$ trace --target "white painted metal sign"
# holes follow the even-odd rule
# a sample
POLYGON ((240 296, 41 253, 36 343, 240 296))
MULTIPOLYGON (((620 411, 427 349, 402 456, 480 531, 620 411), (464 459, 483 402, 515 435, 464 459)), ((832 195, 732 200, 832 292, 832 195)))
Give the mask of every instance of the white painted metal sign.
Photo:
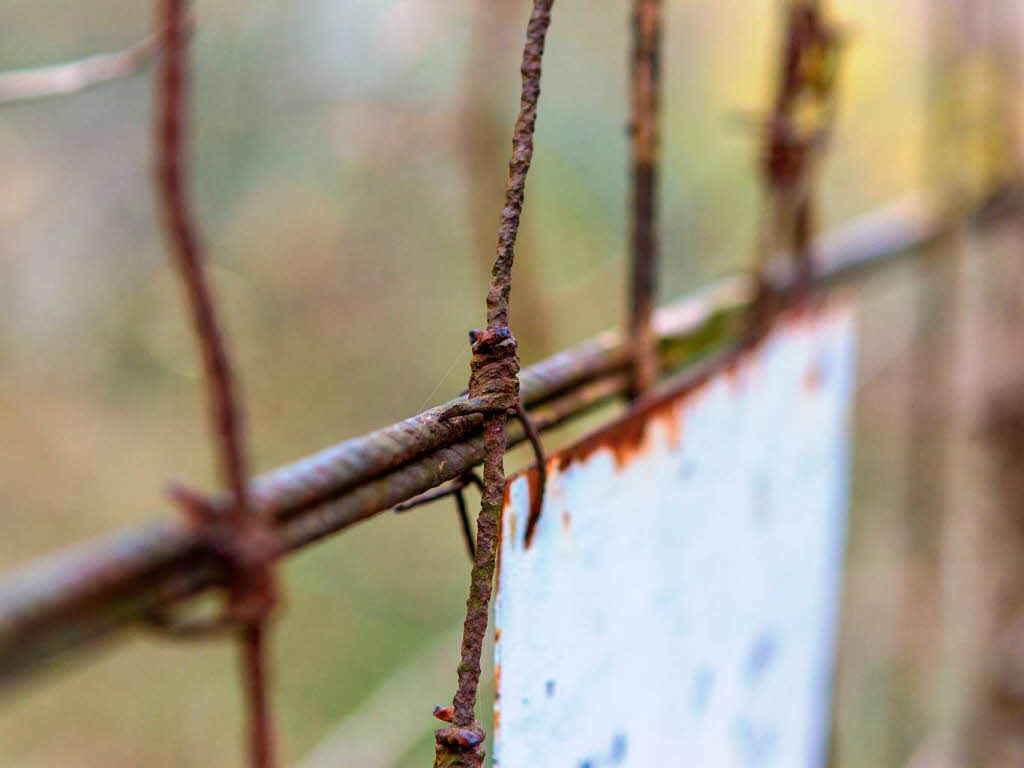
POLYGON ((605 766, 650 766, 819 768, 825 761, 833 651, 847 503, 848 423, 856 349, 850 311, 835 306, 788 316, 760 343, 722 370, 551 457, 542 514, 530 544, 524 543, 531 477, 523 474, 510 482, 504 508, 496 618, 496 764, 503 768, 601 768, 605 766))

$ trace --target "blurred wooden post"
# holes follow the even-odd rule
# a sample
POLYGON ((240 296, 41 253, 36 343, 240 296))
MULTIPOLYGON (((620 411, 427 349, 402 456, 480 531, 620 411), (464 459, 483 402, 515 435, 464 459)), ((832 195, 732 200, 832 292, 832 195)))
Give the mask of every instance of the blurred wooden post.
POLYGON ((917 264, 914 291, 914 340, 911 346, 905 513, 904 626, 896 661, 906 682, 894 727, 906 733, 920 728, 926 734, 922 746, 910 758, 914 767, 960 765, 953 756, 959 751, 963 693, 974 674, 965 666, 948 663, 964 643, 963 630, 955 618, 970 609, 959 590, 962 561, 957 547, 973 522, 951 501, 956 465, 951 459, 958 431, 957 372, 962 368, 958 334, 963 318, 963 192, 968 159, 964 151, 965 83, 967 56, 979 3, 974 0, 931 0, 928 6, 929 40, 925 106, 926 134, 923 169, 926 182, 943 201, 951 228, 917 264))
MULTIPOLYGON (((1007 246, 1005 234, 986 238, 981 246, 989 256, 981 269, 969 269, 963 258, 963 227, 958 227, 939 247, 919 315, 918 351, 908 499, 913 544, 925 544, 928 563, 937 544, 940 642, 934 670, 930 735, 911 763, 914 768, 1021 765, 1024 760, 1024 695, 1019 663, 1016 675, 1007 661, 1008 636, 1021 633, 1017 614, 1024 575, 1024 544, 1019 517, 1019 500, 1024 489, 1024 361, 1020 330, 1022 323, 1020 243, 1007 246), (930 371, 962 371, 964 376, 943 380, 933 401, 919 397, 930 371), (930 345, 926 334, 941 321, 940 343, 930 345), (934 368, 927 361, 958 360, 958 364, 934 368), (928 526, 928 513, 936 514, 937 524, 928 526), (970 342, 957 347, 957 336, 970 342)), ((965 198, 1002 193, 1019 177, 1016 142, 1016 52, 1020 23, 1010 17, 1020 9, 1002 0, 933 0, 932 112, 929 159, 935 183, 948 192, 951 215, 962 218, 965 198)))
MULTIPOLYGON (((955 403, 953 390, 955 365, 949 363, 956 358, 955 331, 960 316, 959 289, 963 241, 962 227, 956 226, 930 250, 929 255, 918 262, 916 307, 909 406, 910 422, 907 501, 907 522, 913 550, 933 566, 938 560, 948 472, 948 435, 955 403)), ((924 155, 926 183, 945 201, 946 215, 952 224, 961 223, 962 166, 965 160, 958 125, 963 107, 960 90, 963 71, 963 48, 957 36, 962 30, 963 14, 957 12, 975 3, 971 0, 932 0, 930 69, 926 103, 928 130, 924 155)))
MULTIPOLYGON (((979 309, 983 356, 974 393, 976 426, 989 471, 987 479, 993 491, 983 519, 986 526, 978 559, 981 586, 977 611, 978 682, 964 763, 1000 768, 1024 764, 1024 524, 1020 501, 1024 492, 1024 243, 1022 221, 986 240, 983 247, 994 255, 980 281, 979 309)), ((985 17, 986 55, 984 62, 985 85, 979 110, 983 128, 980 144, 982 182, 1005 198, 1021 178, 1018 114, 1021 90, 1020 49, 1022 10, 1019 3, 988 0, 985 17)), ((992 207, 1000 205, 998 197, 989 202, 992 207)))

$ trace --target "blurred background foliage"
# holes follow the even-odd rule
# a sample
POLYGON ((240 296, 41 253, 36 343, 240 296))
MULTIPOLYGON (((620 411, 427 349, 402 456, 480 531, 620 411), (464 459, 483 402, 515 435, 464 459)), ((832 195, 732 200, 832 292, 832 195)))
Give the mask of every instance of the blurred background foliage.
MULTIPOLYGON (((518 93, 518 63, 529 4, 524 0, 199 0, 195 6, 191 184, 243 387, 253 467, 263 470, 438 403, 464 386, 468 368, 467 329, 480 325, 518 93)), ((77 95, 0 107, 0 500, 0 568, 12 567, 64 546, 169 512, 160 490, 170 477, 214 485, 194 348, 175 279, 169 270, 150 182, 150 82, 145 74, 77 95)), ((463 614, 468 569, 453 512, 440 504, 394 520, 388 514, 291 559, 283 569, 289 598, 275 632, 276 694, 284 755, 297 763, 336 729, 356 723, 388 748, 359 762, 340 749, 333 765, 425 765, 430 758, 431 707, 451 696, 457 648, 446 639, 463 614), (388 697, 406 713, 396 731, 384 717, 346 720, 388 697)), ((546 58, 537 142, 514 277, 512 321, 525 365, 620 321, 625 304, 627 2, 558 0, 546 58)), ((778 26, 774 0, 665 0, 661 298, 665 300, 752 261, 760 207, 753 136, 737 125, 735 112, 767 107, 778 26)), ((234 647, 223 643, 179 646, 139 634, 111 653, 100 651, 5 693, 0 701, 0 764, 14 766, 237 765, 241 741, 234 647)), ((821 179, 825 228, 918 187, 925 178, 927 63, 923 0, 843 0, 830 5, 854 33, 842 70, 840 124, 821 179)), ((118 0, 1 0, 0 69, 35 66, 122 47, 148 33, 151 4, 118 0)), ((884 703, 904 694, 881 672, 875 690, 852 689, 850 710, 885 721, 884 703)), ((880 766, 910 749, 901 743, 893 752, 848 764, 880 766)), ((883 338, 893 330, 888 319, 867 326, 883 338)), ((889 290, 879 302, 901 317, 889 290)), ((880 445, 887 433, 866 431, 880 445)))

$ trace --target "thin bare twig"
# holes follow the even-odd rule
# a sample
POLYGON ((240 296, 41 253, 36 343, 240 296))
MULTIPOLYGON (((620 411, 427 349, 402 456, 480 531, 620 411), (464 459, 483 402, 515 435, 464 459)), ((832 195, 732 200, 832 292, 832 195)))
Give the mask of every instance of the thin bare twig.
POLYGON ((188 202, 183 159, 184 151, 187 39, 186 0, 160 0, 161 41, 164 51, 159 72, 157 106, 157 177, 171 251, 183 281, 203 362, 213 434, 219 453, 219 463, 231 496, 226 510, 218 510, 187 494, 185 508, 196 519, 211 549, 225 560, 231 573, 229 615, 241 624, 240 640, 243 654, 243 674, 249 707, 251 764, 256 768, 269 768, 274 764, 272 727, 267 699, 266 619, 276 600, 276 586, 271 563, 281 549, 274 533, 250 509, 242 422, 235 386, 211 291, 203 268, 200 244, 188 202))
POLYGON ((150 35, 119 51, 96 54, 80 59, 53 65, 0 72, 0 104, 8 104, 76 93, 116 80, 131 77, 142 72, 149 64, 159 48, 158 35, 150 35))

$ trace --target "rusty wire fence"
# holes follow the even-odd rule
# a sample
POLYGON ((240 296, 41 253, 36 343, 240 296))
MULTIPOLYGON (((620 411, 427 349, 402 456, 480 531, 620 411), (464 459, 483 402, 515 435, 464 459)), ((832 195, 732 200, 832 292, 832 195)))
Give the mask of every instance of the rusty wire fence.
MULTIPOLYGON (((933 3, 930 7, 928 120, 920 138, 928 184, 818 235, 830 192, 821 175, 843 102, 842 62, 865 32, 841 27, 816 1, 784 3, 772 63, 772 90, 740 124, 761 185, 746 250, 760 269, 732 274, 655 311, 656 276, 667 269, 657 189, 688 169, 659 161, 659 104, 664 98, 662 2, 635 0, 630 25, 630 286, 624 333, 605 333, 523 367, 515 385, 518 273, 511 263, 522 206, 523 191, 532 156, 537 112, 545 38, 558 39, 562 4, 535 0, 522 65, 523 86, 486 329, 474 338, 469 407, 465 396, 250 478, 236 392, 188 188, 189 39, 203 30, 202 15, 188 15, 184 0, 162 0, 152 36, 122 51, 60 66, 0 75, 0 99, 17 108, 26 100, 76 92, 153 68, 155 179, 171 255, 182 280, 201 352, 223 494, 208 494, 175 485, 170 496, 185 515, 123 531, 19 568, 0 582, 0 675, 17 698, 29 674, 139 627, 158 635, 236 635, 240 641, 252 765, 272 765, 276 758, 266 647, 267 623, 278 597, 276 566, 286 555, 439 488, 458 499, 466 535, 464 487, 478 483, 485 501, 475 543, 475 566, 454 710, 440 712, 436 765, 481 765, 488 729, 474 710, 494 551, 486 521, 501 500, 503 449, 585 417, 604 420, 614 405, 641 397, 662 378, 715 362, 714 354, 743 344, 781 307, 836 288, 860 295, 863 336, 852 525, 833 741, 836 765, 1013 765, 1019 757, 1020 629, 1015 504, 1023 419, 1015 402, 1022 375, 1018 365, 1020 248, 1016 108, 1020 94, 1016 5, 992 2, 933 3), (218 589, 225 605, 192 602, 218 589), (487 459, 482 479, 469 474, 487 459)), ((381 765, 373 747, 409 725, 380 727, 382 717, 422 718, 411 738, 428 728, 430 710, 449 690, 415 701, 370 697, 368 714, 308 752, 307 765, 381 765)), ((467 133, 490 130, 468 110, 459 128, 467 133)), ((485 40, 497 23, 481 13, 473 32, 485 40)), ((486 161, 476 156, 467 161, 471 178, 486 161)), ((293 732, 300 714, 279 713, 293 732)), ((370 564, 401 573, 401 562, 370 564)), ((457 640, 445 656, 454 672, 457 640)), ((472 226, 483 227, 474 201, 472 226)), ((464 573, 462 559, 444 566, 464 573)), ((174 663, 188 665, 186 646, 174 663)))

